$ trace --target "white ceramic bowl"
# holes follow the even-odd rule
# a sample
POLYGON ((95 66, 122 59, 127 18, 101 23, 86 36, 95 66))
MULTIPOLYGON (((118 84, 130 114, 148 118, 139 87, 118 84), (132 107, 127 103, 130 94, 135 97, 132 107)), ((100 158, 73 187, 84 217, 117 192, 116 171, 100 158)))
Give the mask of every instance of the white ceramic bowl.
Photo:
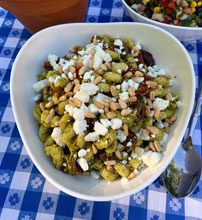
POLYGON ((202 39, 202 27, 185 27, 173 25, 168 24, 159 22, 148 18, 141 15, 131 8, 125 1, 126 0, 122 0, 122 2, 126 10, 132 19, 137 22, 146 23, 154 25, 162 28, 173 34, 175 36, 180 40, 193 40, 202 39))
POLYGON ((146 187, 156 179, 165 169, 173 157, 181 141, 189 120, 193 105, 195 89, 194 71, 191 60, 185 49, 177 39, 162 29, 147 24, 133 23, 111 23, 107 24, 67 24, 51 27, 38 32, 29 39, 18 54, 13 65, 11 76, 11 98, 14 114, 19 131, 27 151, 36 166, 49 182, 61 190, 73 196, 88 200, 101 201, 111 200, 130 195, 139 191, 146 187), (32 88, 33 83, 36 82, 36 76, 42 69, 42 65, 48 54, 56 54, 60 56, 64 55, 75 45, 84 45, 89 42, 90 37, 95 34, 109 34, 113 36, 124 38, 129 37, 136 41, 140 41, 145 49, 153 54, 157 64, 166 69, 170 72, 172 76, 177 76, 174 84, 174 88, 180 95, 183 105, 179 112, 179 117, 172 128, 169 136, 168 143, 164 158, 156 167, 146 169, 139 175, 125 185, 122 185, 120 180, 114 182, 110 184, 105 181, 94 180, 90 177, 72 176, 59 171, 53 167, 52 163, 44 153, 42 144, 38 138, 38 128, 35 120, 32 114, 32 108, 34 104, 33 98, 35 94, 32 88))

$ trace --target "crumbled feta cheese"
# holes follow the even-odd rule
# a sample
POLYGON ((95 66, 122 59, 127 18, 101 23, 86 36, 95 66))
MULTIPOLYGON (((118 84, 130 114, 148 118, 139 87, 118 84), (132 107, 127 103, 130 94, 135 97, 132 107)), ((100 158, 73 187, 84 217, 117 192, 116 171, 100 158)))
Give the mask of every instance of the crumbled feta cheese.
POLYGON ((182 102, 181 101, 177 101, 176 103, 178 108, 180 108, 182 104, 182 102))
POLYGON ((76 98, 80 100, 81 102, 85 103, 89 102, 90 96, 82 91, 77 91, 79 92, 75 93, 74 98, 76 98))
POLYGON ((64 58, 60 58, 58 63, 63 69, 63 67, 66 63, 67 62, 64 58))
POLYGON ((84 66, 88 67, 89 62, 92 57, 92 55, 91 54, 87 54, 82 57, 82 62, 84 66))
POLYGON ((128 92, 123 92, 119 94, 119 98, 125 101, 126 100, 130 97, 129 96, 128 92))
POLYGON ((91 80, 92 83, 95 79, 95 76, 91 76, 90 80, 91 80))
POLYGON ((139 84, 135 82, 131 79, 129 79, 128 82, 129 87, 133 87, 136 91, 138 89, 139 85, 139 84))
POLYGON ((121 85, 121 88, 122 92, 127 92, 128 90, 129 85, 128 82, 124 81, 123 81, 121 85))
POLYGON ((138 65, 138 68, 141 69, 143 68, 144 64, 142 63, 138 65))
POLYGON ((87 171, 89 168, 88 164, 85 158, 79 158, 78 157, 77 162, 82 169, 83 171, 87 171))
POLYGON ((118 130, 116 131, 117 137, 117 138, 121 143, 125 141, 126 139, 127 138, 122 130, 118 130))
POLYGON ((121 85, 116 85, 116 88, 119 89, 121 88, 121 85))
POLYGON ((89 147, 86 151, 88 153, 91 151, 89 147))
POLYGON ((114 42, 115 47, 116 46, 120 46, 119 47, 123 46, 123 42, 119 39, 116 39, 114 42))
POLYGON ((73 106, 68 104, 68 105, 65 106, 65 111, 69 113, 70 116, 73 116, 74 108, 73 106))
POLYGON ((60 146, 64 146, 65 145, 62 141, 62 139, 61 128, 59 127, 55 127, 52 132, 51 136, 56 143, 56 144, 60 146))
POLYGON ((70 80, 73 80, 74 76, 72 72, 68 72, 67 75, 70 80))
POLYGON ((111 122, 107 119, 100 119, 100 121, 103 125, 103 126, 107 128, 107 127, 111 126, 111 122))
POLYGON ((94 127, 95 132, 100 135, 105 136, 108 132, 108 128, 107 128, 102 124, 99 122, 95 122, 94 127))
POLYGON ((122 73, 122 70, 120 69, 117 70, 118 73, 122 73))
POLYGON ((141 139, 146 141, 149 140, 150 140, 150 136, 147 134, 147 130, 143 129, 141 129, 140 134, 141 139))
POLYGON ((58 67, 57 63, 56 63, 58 59, 59 58, 55 55, 53 55, 49 54, 47 60, 48 58, 48 60, 50 64, 53 68, 54 69, 56 70, 58 67))
POLYGON ((124 151, 123 151, 122 155, 124 156, 122 157, 127 157, 128 155, 128 153, 124 151))
POLYGON ((87 130, 87 124, 86 120, 76 120, 73 124, 73 128, 76 134, 82 135, 85 130, 87 130))
POLYGON ((165 133, 164 132, 162 140, 160 142, 161 145, 164 145, 166 143, 168 136, 168 135, 169 134, 165 133))
POLYGON ((89 134, 85 136, 84 139, 86 142, 90 142, 97 141, 99 138, 99 134, 98 134, 95 132, 90 132, 92 133, 87 133, 89 134))
POLYGON ((158 72, 152 72, 150 71, 146 74, 149 76, 155 78, 158 76, 157 73, 158 72))
POLYGON ((157 97, 157 99, 156 97, 153 103, 153 107, 154 109, 159 108, 160 110, 164 110, 168 107, 169 103, 169 100, 165 100, 157 97))
POLYGON ((129 141, 126 146, 129 146, 127 147, 132 146, 132 142, 130 141, 129 141))
POLYGON ((84 76, 83 77, 84 81, 85 80, 91 79, 91 76, 93 72, 91 69, 91 71, 85 72, 84 76))
POLYGON ((73 118, 76 120, 83 120, 84 118, 84 111, 81 109, 75 107, 73 113, 73 118))
POLYGON ((137 154, 133 151, 131 153, 131 157, 133 158, 137 158, 137 154))
POLYGON ((48 80, 50 83, 54 83, 55 81, 55 80, 51 75, 48 79, 48 80))
POLYGON ((129 161, 133 158, 130 157, 128 157, 128 161, 129 161))
POLYGON ((99 110, 94 104, 90 104, 88 107, 89 112, 94 113, 96 116, 99 112, 99 110))
POLYGON ((119 129, 122 125, 122 120, 118 118, 113 118, 115 119, 111 119, 111 126, 113 130, 119 129))
POLYGON ((100 177, 99 173, 95 171, 91 171, 90 173, 92 178, 95 179, 99 179, 100 177))
POLYGON ((101 103, 104 104, 104 99, 108 99, 111 100, 111 97, 108 96, 101 93, 98 93, 97 95, 93 97, 93 100, 101 103))
POLYGON ((121 179, 121 183, 122 185, 126 185, 128 182, 129 181, 127 177, 122 177, 121 179))
POLYGON ((63 73, 61 74, 62 78, 67 79, 67 78, 66 74, 63 73))
POLYGON ((157 74, 160 75, 166 75, 166 71, 164 69, 160 69, 157 74))
POLYGON ((136 50, 141 50, 141 43, 140 42, 136 42, 135 47, 136 50))
POLYGON ((127 162, 128 161, 124 160, 120 162, 124 165, 127 165, 127 162))
POLYGON ((40 95, 42 94, 36 94, 38 95, 34 96, 33 100, 34 98, 34 101, 36 101, 40 100, 42 96, 40 95))
POLYGON ((155 152, 153 152, 149 150, 150 151, 144 152, 141 156, 142 161, 143 159, 143 163, 149 167, 153 167, 157 164, 159 163, 162 158, 162 157, 161 153, 155 152))
POLYGON ((78 152, 78 157, 82 158, 83 156, 84 158, 87 152, 85 149, 80 149, 78 152))
POLYGON ((48 82, 47 79, 43 79, 45 80, 41 80, 33 84, 33 88, 37 94, 38 93, 41 92, 44 88, 48 86, 48 82))
POLYGON ((154 110, 151 110, 150 113, 150 117, 153 117, 154 115, 154 110))
POLYGON ((157 136, 155 134, 151 134, 151 137, 154 138, 157 136))
POLYGON ((80 90, 81 92, 86 94, 89 95, 95 95, 99 89, 99 87, 93 84, 89 83, 83 83, 82 85, 81 83, 80 90))
POLYGON ((157 127, 162 129, 163 127, 164 129, 164 125, 162 121, 157 121, 156 123, 155 121, 155 126, 157 126, 157 127))
POLYGON ((64 73, 68 73, 69 71, 68 70, 70 66, 75 66, 75 62, 72 58, 71 60, 66 60, 66 62, 62 69, 62 70, 64 73))

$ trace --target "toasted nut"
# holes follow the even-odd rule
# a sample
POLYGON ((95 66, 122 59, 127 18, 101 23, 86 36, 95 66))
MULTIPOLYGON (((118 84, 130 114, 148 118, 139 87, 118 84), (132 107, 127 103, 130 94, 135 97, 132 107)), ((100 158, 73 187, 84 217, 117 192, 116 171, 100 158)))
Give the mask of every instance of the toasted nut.
POLYGON ((99 102, 95 101, 94 100, 94 104, 97 108, 102 109, 106 108, 105 107, 105 105, 99 102))
POLYGON ((78 52, 81 48, 80 45, 77 45, 73 47, 70 51, 72 53, 77 53, 77 50, 78 52))
POLYGON ((66 92, 65 95, 66 97, 70 97, 74 95, 74 93, 72 92, 66 92))
POLYGON ((82 61, 80 60, 78 60, 76 64, 76 69, 80 69, 83 65, 82 61))
POLYGON ((146 152, 150 150, 150 147, 148 146, 146 146, 144 150, 146 152))
POLYGON ((116 161, 114 160, 106 160, 108 161, 104 161, 104 164, 108 166, 110 165, 111 166, 116 164, 116 161))
POLYGON ((154 100, 155 98, 155 91, 151 91, 150 94, 150 100, 154 100))
POLYGON ((157 86, 157 82, 153 81, 149 81, 149 80, 145 82, 147 86, 153 88, 151 89, 155 89, 157 86))
POLYGON ((110 112, 110 111, 106 113, 106 115, 108 119, 111 119, 116 117, 116 114, 114 112, 110 112))
POLYGON ((109 110, 106 106, 104 109, 105 114, 106 113, 110 112, 109 111, 109 110))
POLYGON ((137 101, 137 97, 135 96, 131 97, 126 100, 126 103, 133 103, 137 101))
POLYGON ((104 71, 107 71, 108 69, 106 65, 105 64, 101 64, 99 67, 104 71))
POLYGON ((151 133, 156 135, 159 134, 159 129, 157 127, 153 126, 146 126, 146 129, 151 133))
POLYGON ((126 72, 123 76, 123 77, 128 79, 132 77, 133 75, 134 74, 130 71, 126 72))
POLYGON ((74 83, 75 85, 80 84, 80 81, 78 79, 74 79, 74 83))
POLYGON ((102 77, 100 76, 98 76, 93 82, 93 84, 97 85, 99 83, 102 81, 102 77))
POLYGON ((134 57, 138 56, 139 52, 140 51, 134 51, 132 55, 134 57))
POLYGON ((45 122, 46 123, 48 123, 46 124, 50 123, 50 122, 53 118, 55 116, 50 114, 46 117, 45 122))
POLYGON ((170 119, 171 122, 174 122, 177 118, 177 114, 175 113, 170 119))
POLYGON ((104 102, 105 108, 109 109, 110 107, 110 103, 104 102))
POLYGON ((149 131, 148 131, 144 129, 142 131, 142 138, 145 139, 149 139, 150 138, 149 135, 149 131))
POLYGON ((104 71, 101 69, 99 69, 98 72, 101 76, 102 75, 104 74, 104 71))
POLYGON ((135 74, 135 76, 140 77, 144 76, 143 72, 139 71, 136 71, 135 74))
POLYGON ((85 112, 84 115, 86 118, 96 118, 96 115, 94 113, 90 112, 85 112))
POLYGON ((67 97, 66 95, 61 95, 63 96, 59 97, 59 101, 64 101, 68 98, 67 97))
POLYGON ((149 118, 150 118, 150 107, 148 106, 146 106, 145 113, 146 117, 149 118))
POLYGON ((130 135, 129 134, 128 126, 125 124, 123 126, 123 131, 125 135, 126 136, 130 135))
POLYGON ((89 68, 91 68, 92 70, 94 63, 93 57, 92 59, 91 57, 88 63, 89 68))
POLYGON ((59 120, 55 122, 55 126, 59 126, 60 122, 60 120, 59 120))
POLYGON ((112 166, 111 165, 107 165, 106 168, 108 171, 113 172, 114 170, 112 166))
POLYGON ((120 161, 122 158, 122 153, 121 155, 120 151, 115 151, 116 158, 117 157, 120 161))
POLYGON ((167 93, 166 95, 166 99, 170 101, 172 101, 172 94, 171 93, 167 93))
POLYGON ((135 176, 134 172, 131 172, 128 176, 127 178, 130 180, 134 178, 135 176))
POLYGON ((73 86, 73 84, 72 83, 68 83, 64 89, 65 93, 66 92, 72 91, 71 90, 73 86))
POLYGON ((158 84, 157 87, 158 89, 162 89, 163 87, 163 86, 158 84))
POLYGON ((148 106, 151 108, 153 107, 152 102, 150 99, 147 99, 148 106))
POLYGON ((111 110, 116 111, 117 110, 117 106, 116 103, 112 102, 110 102, 109 105, 111 109, 111 110))
POLYGON ((158 119, 160 113, 160 109, 161 108, 157 107, 154 112, 154 118, 157 119, 158 119))
POLYGON ((132 96, 130 97, 135 96, 135 92, 134 88, 130 87, 128 90, 129 97, 130 96, 132 96))
POLYGON ((92 145, 92 150, 94 154, 97 154, 98 150, 96 146, 93 144, 92 145))
POLYGON ((74 66, 69 66, 69 71, 73 73, 77 70, 76 69, 74 66))
POLYGON ((110 63, 106 62, 105 64, 109 71, 110 69, 111 71, 111 67, 112 68, 110 63))
POLYGON ((121 112, 122 117, 123 116, 126 116, 130 114, 132 111, 131 109, 123 109, 121 112))
POLYGON ((79 99, 75 98, 73 98, 69 100, 69 104, 70 104, 76 107, 80 107, 82 103, 79 99))
POLYGON ((43 112, 45 110, 45 106, 44 102, 41 102, 39 105, 40 108, 43 112))
POLYGON ((112 85, 110 89, 112 96, 116 96, 117 90, 116 91, 116 86, 112 85))
POLYGON ((80 90, 80 84, 76 84, 74 88, 73 92, 76 93, 80 90))
POLYGON ((135 154, 136 152, 137 156, 140 156, 141 152, 141 148, 139 147, 135 147, 135 154))
POLYGON ((123 109, 127 108, 127 104, 126 103, 123 99, 119 99, 118 102, 121 108, 123 109))
POLYGON ((86 68, 87 67, 83 66, 79 69, 79 72, 78 72, 80 76, 84 74, 86 70, 86 68))
POLYGON ((155 140, 153 143, 154 143, 154 146, 157 152, 160 152, 162 148, 161 147, 160 143, 159 142, 155 140))
POLYGON ((54 104, 53 101, 49 101, 45 106, 45 108, 51 108, 53 105, 54 104))
POLYGON ((92 43, 95 44, 97 43, 96 35, 95 35, 92 40, 92 43))
MULTIPOLYGON (((58 65, 57 71, 60 73, 64 72, 62 70, 62 69, 61 65, 58 65)), ((66 75, 65 74, 65 76, 66 76, 66 75)))
POLYGON ((153 142, 151 142, 149 143, 149 147, 152 151, 156 152, 156 150, 154 146, 153 142))

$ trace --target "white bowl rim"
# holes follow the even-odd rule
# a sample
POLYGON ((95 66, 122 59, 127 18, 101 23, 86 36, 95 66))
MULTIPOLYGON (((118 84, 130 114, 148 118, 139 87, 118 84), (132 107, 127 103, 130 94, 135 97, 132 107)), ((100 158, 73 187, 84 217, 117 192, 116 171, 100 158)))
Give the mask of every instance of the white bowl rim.
POLYGON ((201 31, 202 33, 202 27, 195 27, 179 26, 171 24, 168 24, 161 22, 156 21, 148 18, 140 14, 134 10, 127 4, 125 0, 122 0, 122 2, 127 9, 132 13, 133 13, 138 17, 146 21, 146 22, 150 22, 155 25, 158 25, 163 27, 167 27, 167 28, 169 27, 177 30, 181 30, 184 31, 182 30, 193 31, 201 31))
POLYGON ((115 199, 119 199, 133 194, 142 190, 148 186, 156 179, 161 175, 168 165, 176 153, 181 142, 189 122, 194 104, 195 90, 195 75, 193 65, 190 57, 188 53, 184 47, 179 40, 167 31, 159 27, 148 24, 135 22, 136 23, 130 22, 116 22, 112 23, 78 23, 62 24, 49 27, 42 30, 36 33, 30 37, 22 47, 16 57, 11 71, 10 84, 10 89, 11 101, 14 117, 21 137, 25 147, 28 153, 34 164, 40 172, 52 185, 56 187, 60 190, 74 197, 91 201, 111 201, 115 199), (152 28, 164 33, 174 40, 183 51, 186 57, 190 67, 192 74, 192 87, 191 96, 190 100, 191 104, 189 107, 187 117, 186 115, 185 125, 183 129, 176 145, 172 152, 168 157, 167 162, 162 165, 161 169, 147 181, 143 184, 140 187, 123 192, 116 195, 108 196, 95 196, 83 194, 72 190, 67 189, 60 184, 54 179, 48 175, 41 165, 36 160, 29 147, 28 146, 27 139, 24 135, 22 130, 23 124, 21 124, 16 108, 16 104, 14 104, 18 101, 14 99, 14 78, 17 66, 18 61, 23 53, 23 52, 33 40, 37 39, 43 33, 53 29, 59 29, 63 27, 70 26, 96 26, 117 26, 121 25, 136 26, 140 26, 152 28))

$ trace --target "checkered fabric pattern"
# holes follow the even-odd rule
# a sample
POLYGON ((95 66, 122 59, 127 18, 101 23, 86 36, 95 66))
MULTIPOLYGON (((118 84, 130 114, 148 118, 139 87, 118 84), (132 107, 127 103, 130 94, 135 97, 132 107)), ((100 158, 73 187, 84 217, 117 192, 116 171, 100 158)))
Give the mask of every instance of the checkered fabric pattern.
MULTIPOLYGON (((41 219, 45 220, 82 219, 93 219, 97 220, 112 219, 120 220, 127 219, 136 219, 141 220, 148 219, 152 220, 175 219, 186 219, 191 220, 202 219, 202 179, 199 185, 191 196, 185 199, 177 199, 167 194, 160 177, 154 181, 150 186, 138 193, 125 198, 108 202, 92 202, 78 199, 63 193, 53 186, 44 178, 33 164, 26 151, 17 129, 13 115, 10 101, 9 84, 11 68, 14 60, 18 52, 24 43, 31 35, 22 25, 18 20, 4 9, 0 8, 0 219, 5 220, 12 220, 19 219, 26 220, 41 219)), ((120 0, 90 0, 88 11, 86 18, 86 22, 108 22, 131 21, 124 11, 120 0)), ((183 42, 192 59, 195 68, 197 88, 200 80, 202 80, 202 39, 198 41, 183 42)), ((202 115, 195 131, 193 141, 196 148, 200 155, 202 155, 201 147, 202 143, 202 115)))

